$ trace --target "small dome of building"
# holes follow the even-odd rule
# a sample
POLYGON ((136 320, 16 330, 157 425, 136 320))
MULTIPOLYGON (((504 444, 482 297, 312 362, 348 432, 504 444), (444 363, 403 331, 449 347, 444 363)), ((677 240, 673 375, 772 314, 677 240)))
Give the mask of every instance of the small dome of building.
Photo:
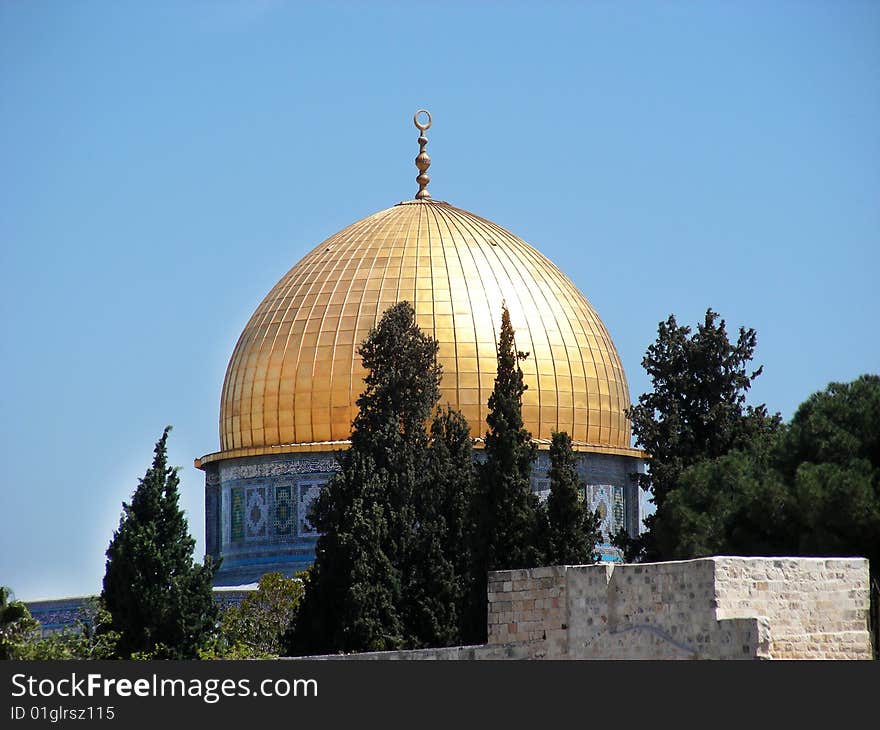
POLYGON ((628 387, 620 359, 608 331, 588 301, 556 266, 529 244, 495 223, 441 201, 422 199, 403 202, 354 223, 318 245, 282 277, 256 309, 240 337, 227 369, 220 405, 220 452, 204 458, 202 462, 244 455, 303 451, 349 440, 365 373, 356 349, 389 306, 404 299, 413 304, 418 325, 439 341, 439 360, 443 368, 440 401, 462 411, 475 438, 485 435, 488 400, 496 377, 496 346, 503 304, 509 309, 518 349, 531 353, 522 365, 528 389, 523 398, 523 421, 537 443, 549 442, 553 431, 568 431, 578 450, 630 452, 630 426, 623 410, 629 405, 628 387))

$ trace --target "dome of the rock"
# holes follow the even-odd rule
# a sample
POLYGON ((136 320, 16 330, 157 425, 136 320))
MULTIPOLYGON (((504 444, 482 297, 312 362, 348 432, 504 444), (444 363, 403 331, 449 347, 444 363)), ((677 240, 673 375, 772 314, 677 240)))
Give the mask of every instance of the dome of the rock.
MULTIPOLYGON (((496 344, 505 305, 510 313, 517 349, 530 353, 521 364, 527 389, 522 399, 522 420, 541 450, 532 472, 532 489, 545 496, 549 485, 546 448, 555 430, 571 435, 584 485, 584 499, 602 514, 602 532, 607 536, 622 528, 637 534, 643 509, 633 474, 641 469, 643 453, 630 447, 629 392, 621 362, 607 329, 585 297, 559 269, 532 246, 498 224, 429 196, 425 128, 416 118, 421 149, 417 159, 419 190, 414 200, 405 201, 353 223, 316 246, 288 271, 265 297, 247 323, 230 358, 220 400, 220 449, 195 461, 206 472, 206 530, 208 553, 223 560, 217 583, 251 582, 269 570, 295 571, 312 563, 317 534, 308 521, 309 505, 338 467, 334 452, 347 446, 365 374, 357 348, 388 308, 400 301, 410 301, 421 329, 438 340, 442 374, 440 403, 461 410, 480 448, 497 370, 496 344)), ((604 552, 613 557, 614 549, 606 543, 604 552)))

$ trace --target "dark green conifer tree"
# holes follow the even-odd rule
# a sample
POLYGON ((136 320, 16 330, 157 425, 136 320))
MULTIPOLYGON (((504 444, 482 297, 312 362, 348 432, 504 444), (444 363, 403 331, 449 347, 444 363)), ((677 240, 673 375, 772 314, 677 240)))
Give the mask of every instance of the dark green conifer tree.
POLYGON ((773 438, 781 421, 778 415, 770 415, 764 405, 754 407, 745 405, 746 394, 752 382, 762 371, 761 367, 749 372, 757 340, 756 330, 741 328, 735 343, 729 339, 724 320, 710 308, 694 333, 689 326, 680 326, 673 315, 659 324, 657 340, 648 349, 642 363, 652 381, 652 390, 640 396, 638 404, 628 410, 637 445, 649 452, 648 473, 638 476, 642 488, 651 493, 657 512, 645 520, 648 531, 633 541, 622 531, 614 538, 629 559, 663 560, 672 558, 678 538, 677 528, 667 517, 666 496, 679 486, 683 471, 704 460, 718 458, 738 449, 749 449, 754 441, 773 438))
POLYGON ((481 467, 481 521, 484 540, 481 552, 484 565, 488 570, 534 567, 542 561, 537 532, 538 499, 531 489, 530 474, 536 451, 530 433, 524 426, 522 416, 522 397, 527 387, 520 364, 529 354, 516 350, 513 331, 508 310, 504 307, 497 351, 497 374, 493 391, 488 401, 487 432, 485 438, 485 461, 481 467))
POLYGON ((407 620, 413 613, 405 601, 413 595, 415 549, 420 523, 415 495, 425 482, 428 435, 424 427, 438 399, 441 369, 436 361, 437 341, 419 330, 411 304, 402 301, 389 309, 358 350, 367 371, 364 391, 357 402, 359 411, 354 421, 350 449, 340 455, 340 471, 316 499, 312 522, 321 533, 291 645, 293 653, 395 649, 415 642, 407 620))
POLYGON ((389 493, 392 488, 392 479, 386 470, 377 468, 371 456, 352 449, 342 456, 342 469, 317 498, 310 520, 321 533, 316 550, 316 561, 309 570, 305 593, 291 638, 291 651, 297 654, 398 649, 405 644, 405 634, 399 613, 401 598, 401 571, 392 558, 392 541, 389 532, 389 493))
POLYGON ((506 305, 502 311, 502 322, 497 349, 497 373, 493 391, 489 398, 484 458, 478 469, 477 486, 471 509, 471 532, 468 548, 471 566, 468 577, 468 593, 464 603, 463 638, 469 643, 483 643, 486 639, 487 575, 490 570, 533 567, 543 562, 543 546, 546 530, 546 514, 531 488, 530 477, 536 449, 522 419, 522 396, 527 388, 520 364, 529 354, 516 350, 513 329, 506 305))
POLYGON ((419 523, 411 561, 413 568, 409 576, 405 603, 408 609, 407 623, 417 646, 455 645, 462 642, 469 593, 471 512, 475 483, 475 467, 468 424, 460 412, 449 408, 438 410, 432 422, 424 484, 416 493, 416 509, 419 523))
POLYGON ((166 446, 170 427, 166 427, 155 447, 153 462, 135 491, 130 504, 123 503, 123 514, 106 553, 107 557, 102 599, 112 618, 111 629, 120 633, 117 651, 123 659, 134 654, 159 658, 194 658, 214 628, 217 612, 212 593, 213 565, 208 558, 203 566, 193 562, 195 540, 189 534, 186 519, 178 504, 179 497, 177 468, 168 468, 166 446))
POLYGON ((596 546, 601 538, 599 530, 600 518, 597 513, 589 509, 579 495, 580 478, 577 473, 570 435, 564 432, 553 432, 550 450, 550 493, 547 500, 548 529, 546 563, 553 565, 575 565, 596 562, 596 546))

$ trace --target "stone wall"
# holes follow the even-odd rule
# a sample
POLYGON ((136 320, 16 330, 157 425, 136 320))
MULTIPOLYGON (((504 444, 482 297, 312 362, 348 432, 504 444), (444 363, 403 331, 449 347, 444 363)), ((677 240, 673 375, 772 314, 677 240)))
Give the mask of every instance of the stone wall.
POLYGON ((687 561, 647 564, 568 566, 491 573, 489 587, 489 644, 543 640, 547 643, 546 658, 617 659, 741 658, 746 659, 815 658, 871 659, 871 648, 868 630, 868 562, 862 559, 716 557, 687 561))
POLYGON ((868 630, 869 593, 868 560, 862 559, 714 557, 687 561, 646 564, 604 564, 490 572, 488 590, 488 644, 481 646, 389 652, 315 658, 388 659, 871 659, 871 645, 868 630))
MULTIPOLYGON (((568 626, 570 622, 567 594, 567 566, 554 566, 523 570, 496 571, 489 574, 488 589, 488 641, 490 645, 514 642, 543 641, 548 642, 548 654, 553 657, 568 653, 568 626)), ((612 564, 598 564, 594 572, 596 577, 611 569, 612 564)))
POLYGON ((598 571, 591 566, 566 570, 568 621, 568 653, 572 658, 595 659, 696 659, 700 658, 733 659, 768 658, 769 624, 763 617, 752 615, 719 621, 715 613, 715 573, 713 560, 638 565, 600 566, 598 571))
POLYGON ((757 615, 767 617, 772 627, 769 650, 773 658, 871 658, 868 619, 870 606, 868 561, 863 559, 743 558, 716 558, 717 614, 720 619, 757 615))
POLYGON ((492 644, 472 646, 460 646, 428 649, 373 652, 316 656, 307 658, 317 660, 477 660, 522 660, 543 659, 546 655, 546 642, 536 641, 507 644, 492 644))

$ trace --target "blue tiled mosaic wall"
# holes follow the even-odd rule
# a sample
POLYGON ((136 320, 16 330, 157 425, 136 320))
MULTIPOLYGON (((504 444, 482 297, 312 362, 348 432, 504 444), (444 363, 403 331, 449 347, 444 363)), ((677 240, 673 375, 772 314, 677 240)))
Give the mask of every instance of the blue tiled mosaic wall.
MULTIPOLYGON (((224 561, 214 580, 216 585, 236 585, 256 582, 263 573, 278 569, 289 576, 313 563, 317 533, 309 522, 309 507, 321 488, 339 468, 332 452, 239 458, 210 464, 206 468, 206 540, 209 554, 224 561)), ((585 485, 584 496, 592 509, 599 509, 603 516, 602 529, 604 540, 599 549, 604 559, 619 559, 619 553, 609 544, 609 536, 623 528, 635 536, 640 523, 640 500, 633 474, 640 469, 641 461, 627 457, 599 454, 578 454, 578 471, 585 485)), ((549 489, 549 455, 540 451, 533 469, 532 486, 539 493, 549 489)))

